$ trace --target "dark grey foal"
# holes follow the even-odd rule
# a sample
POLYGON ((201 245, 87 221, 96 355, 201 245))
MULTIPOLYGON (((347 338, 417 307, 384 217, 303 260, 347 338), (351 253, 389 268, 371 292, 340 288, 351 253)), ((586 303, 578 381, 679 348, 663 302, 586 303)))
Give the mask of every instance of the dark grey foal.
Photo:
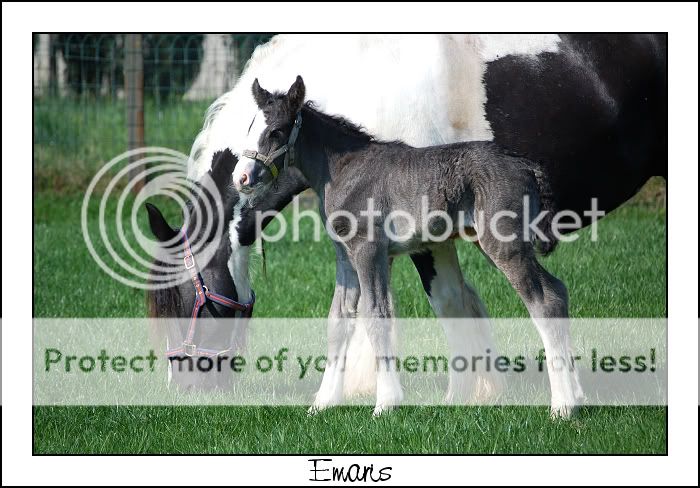
MULTIPOLYGON (((552 414, 567 417, 584 398, 570 350, 567 291, 565 285, 541 266, 536 257, 536 246, 544 253, 551 252, 557 243, 552 230, 552 211, 547 184, 534 163, 507 152, 491 142, 471 142, 415 149, 400 142, 380 142, 348 121, 316 110, 311 103, 304 103, 305 89, 302 78, 298 77, 286 94, 272 94, 261 88, 257 81, 253 85, 253 95, 265 118, 266 127, 261 134, 256 151, 246 151, 232 174, 237 188, 251 197, 262 198, 279 171, 292 164, 299 169, 320 198, 320 210, 334 239, 344 247, 357 274, 360 292, 358 312, 378 360, 375 416, 400 403, 403 395, 396 370, 382 366, 382 359, 395 356, 389 319, 393 316, 389 290, 389 264, 391 255, 409 254, 415 257, 426 250, 438 248, 465 228, 476 234, 481 250, 504 274, 522 299, 535 323, 544 344, 552 394, 552 414)), ((338 403, 342 392, 342 361, 329 364, 313 408, 319 409, 338 403)), ((329 358, 344 358, 351 326, 343 322, 336 327, 329 325, 329 358)))

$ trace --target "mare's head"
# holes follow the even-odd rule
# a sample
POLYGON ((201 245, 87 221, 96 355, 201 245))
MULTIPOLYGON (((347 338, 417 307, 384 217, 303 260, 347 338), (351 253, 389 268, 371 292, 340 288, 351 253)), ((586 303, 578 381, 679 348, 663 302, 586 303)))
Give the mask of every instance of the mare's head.
MULTIPOLYGON (((228 228, 232 218, 232 210, 238 198, 237 192, 232 188, 230 176, 238 160, 227 150, 218 154, 209 172, 196 186, 195 196, 188 202, 183 226, 179 229, 173 228, 156 206, 147 204, 150 227, 159 244, 158 254, 151 273, 151 284, 159 285, 148 293, 149 317, 169 320, 165 328, 169 351, 180 348, 185 341, 197 298, 191 270, 192 260, 184 260, 189 245, 202 283, 212 292, 238 301, 237 290, 228 268, 231 251, 228 228)), ((229 357, 244 345, 246 326, 239 320, 223 320, 242 316, 240 311, 208 301, 199 310, 198 325, 192 342, 201 350, 216 351, 229 351, 229 357)), ((196 367, 201 356, 195 351, 191 357, 181 354, 170 360, 171 381, 185 389, 229 389, 232 372, 224 367, 222 372, 205 372, 196 367), (189 371, 189 362, 194 363, 193 371, 189 371)))

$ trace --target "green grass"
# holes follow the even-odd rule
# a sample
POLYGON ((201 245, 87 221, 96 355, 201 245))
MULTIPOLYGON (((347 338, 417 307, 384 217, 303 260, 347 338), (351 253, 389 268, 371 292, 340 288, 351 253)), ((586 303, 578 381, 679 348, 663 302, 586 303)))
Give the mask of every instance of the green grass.
POLYGON ((437 454, 456 453, 598 453, 665 453, 665 409, 644 407, 606 407, 584 408, 576 419, 569 421, 551 421, 546 408, 530 407, 404 407, 378 418, 370 417, 371 407, 337 407, 310 418, 303 407, 69 407, 35 407, 35 452, 42 453, 326 453, 334 454, 381 453, 437 454))
MULTIPOLYGON (((552 422, 545 407, 405 407, 378 419, 371 418, 371 407, 338 407, 311 419, 299 407, 34 407, 35 449, 36 453, 317 453, 664 453, 666 441, 666 409, 657 407, 586 407, 575 420, 552 422)), ((543 264, 568 284, 573 317, 662 317, 666 315, 665 211, 652 205, 625 206, 599 223, 600 241, 591 244, 585 237, 574 243, 564 244, 543 264)), ((80 230, 80 198, 41 192, 35 194, 34 223, 34 314, 38 317, 143 317, 146 311, 143 292, 120 285, 94 265, 85 247, 80 230)), ((256 317, 324 317, 328 311, 334 283, 333 249, 328 240, 314 244, 309 228, 298 244, 286 240, 267 246, 267 276, 262 276, 259 259, 253 274, 257 296, 256 317), (279 300, 278 296, 288 296, 291 289, 295 300, 279 300)), ((526 312, 514 291, 496 269, 488 265, 474 246, 464 242, 458 245, 461 266, 481 295, 493 317, 526 317, 526 312)), ((431 316, 431 311, 410 260, 402 258, 396 261, 392 279, 398 312, 405 317, 431 316)), ((114 211, 114 202, 110 202, 108 213, 114 211)))

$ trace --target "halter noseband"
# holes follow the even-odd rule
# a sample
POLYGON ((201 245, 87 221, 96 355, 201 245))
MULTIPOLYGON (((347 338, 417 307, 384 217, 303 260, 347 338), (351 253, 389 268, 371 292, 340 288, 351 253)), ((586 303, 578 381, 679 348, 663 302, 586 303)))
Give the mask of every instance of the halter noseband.
POLYGON ((287 143, 282 146, 268 155, 264 155, 255 150, 242 150, 242 156, 259 161, 269 168, 272 174, 273 178, 277 178, 279 171, 274 162, 277 158, 283 154, 285 155, 284 164, 284 170, 290 165, 294 166, 295 155, 294 146, 298 136, 302 123, 301 112, 298 111, 287 143))
POLYGON ((178 356, 183 354, 190 357, 195 356, 215 357, 230 351, 232 349, 218 350, 200 348, 193 342, 196 329, 196 321, 199 316, 201 308, 209 302, 214 302, 242 313, 243 318, 251 318, 255 301, 255 294, 251 290, 252 298, 248 303, 241 303, 237 301, 210 291, 204 284, 202 276, 199 272, 185 230, 182 231, 184 246, 184 266, 190 273, 195 290, 195 300, 186 337, 181 347, 167 350, 166 357, 178 356))

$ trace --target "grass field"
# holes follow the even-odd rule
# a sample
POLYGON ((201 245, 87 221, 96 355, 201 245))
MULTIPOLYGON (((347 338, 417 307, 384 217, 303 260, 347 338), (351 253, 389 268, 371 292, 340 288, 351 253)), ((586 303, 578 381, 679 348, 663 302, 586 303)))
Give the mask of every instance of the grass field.
MULTIPOLYGON (((574 421, 550 421, 546 407, 406 407, 376 420, 370 416, 371 407, 339 407, 310 419, 301 407, 35 407, 35 452, 40 453, 365 453, 664 453, 666 442, 666 409, 654 407, 586 407, 574 421)), ((649 205, 633 205, 619 209, 600 223, 598 243, 581 240, 561 246, 544 264, 569 285, 572 317, 662 317, 666 315, 665 210, 649 205)), ((35 262, 34 314, 39 317, 142 317, 146 314, 143 293, 116 283, 93 264, 80 235, 80 197, 41 191, 35 194, 34 250, 35 262)), ((329 241, 314 244, 308 231, 301 243, 286 241, 267 246, 268 271, 265 277, 255 265, 254 283, 258 299, 256 317, 324 317, 327 313, 332 295, 334 272, 333 252, 329 241), (294 291, 294 300, 279 301, 273 298, 294 291)), ((461 267, 476 286, 493 317, 523 317, 527 313, 507 281, 469 243, 458 244, 461 267)), ((404 318, 432 315, 414 269, 408 259, 398 259, 392 276, 397 309, 404 318)))

